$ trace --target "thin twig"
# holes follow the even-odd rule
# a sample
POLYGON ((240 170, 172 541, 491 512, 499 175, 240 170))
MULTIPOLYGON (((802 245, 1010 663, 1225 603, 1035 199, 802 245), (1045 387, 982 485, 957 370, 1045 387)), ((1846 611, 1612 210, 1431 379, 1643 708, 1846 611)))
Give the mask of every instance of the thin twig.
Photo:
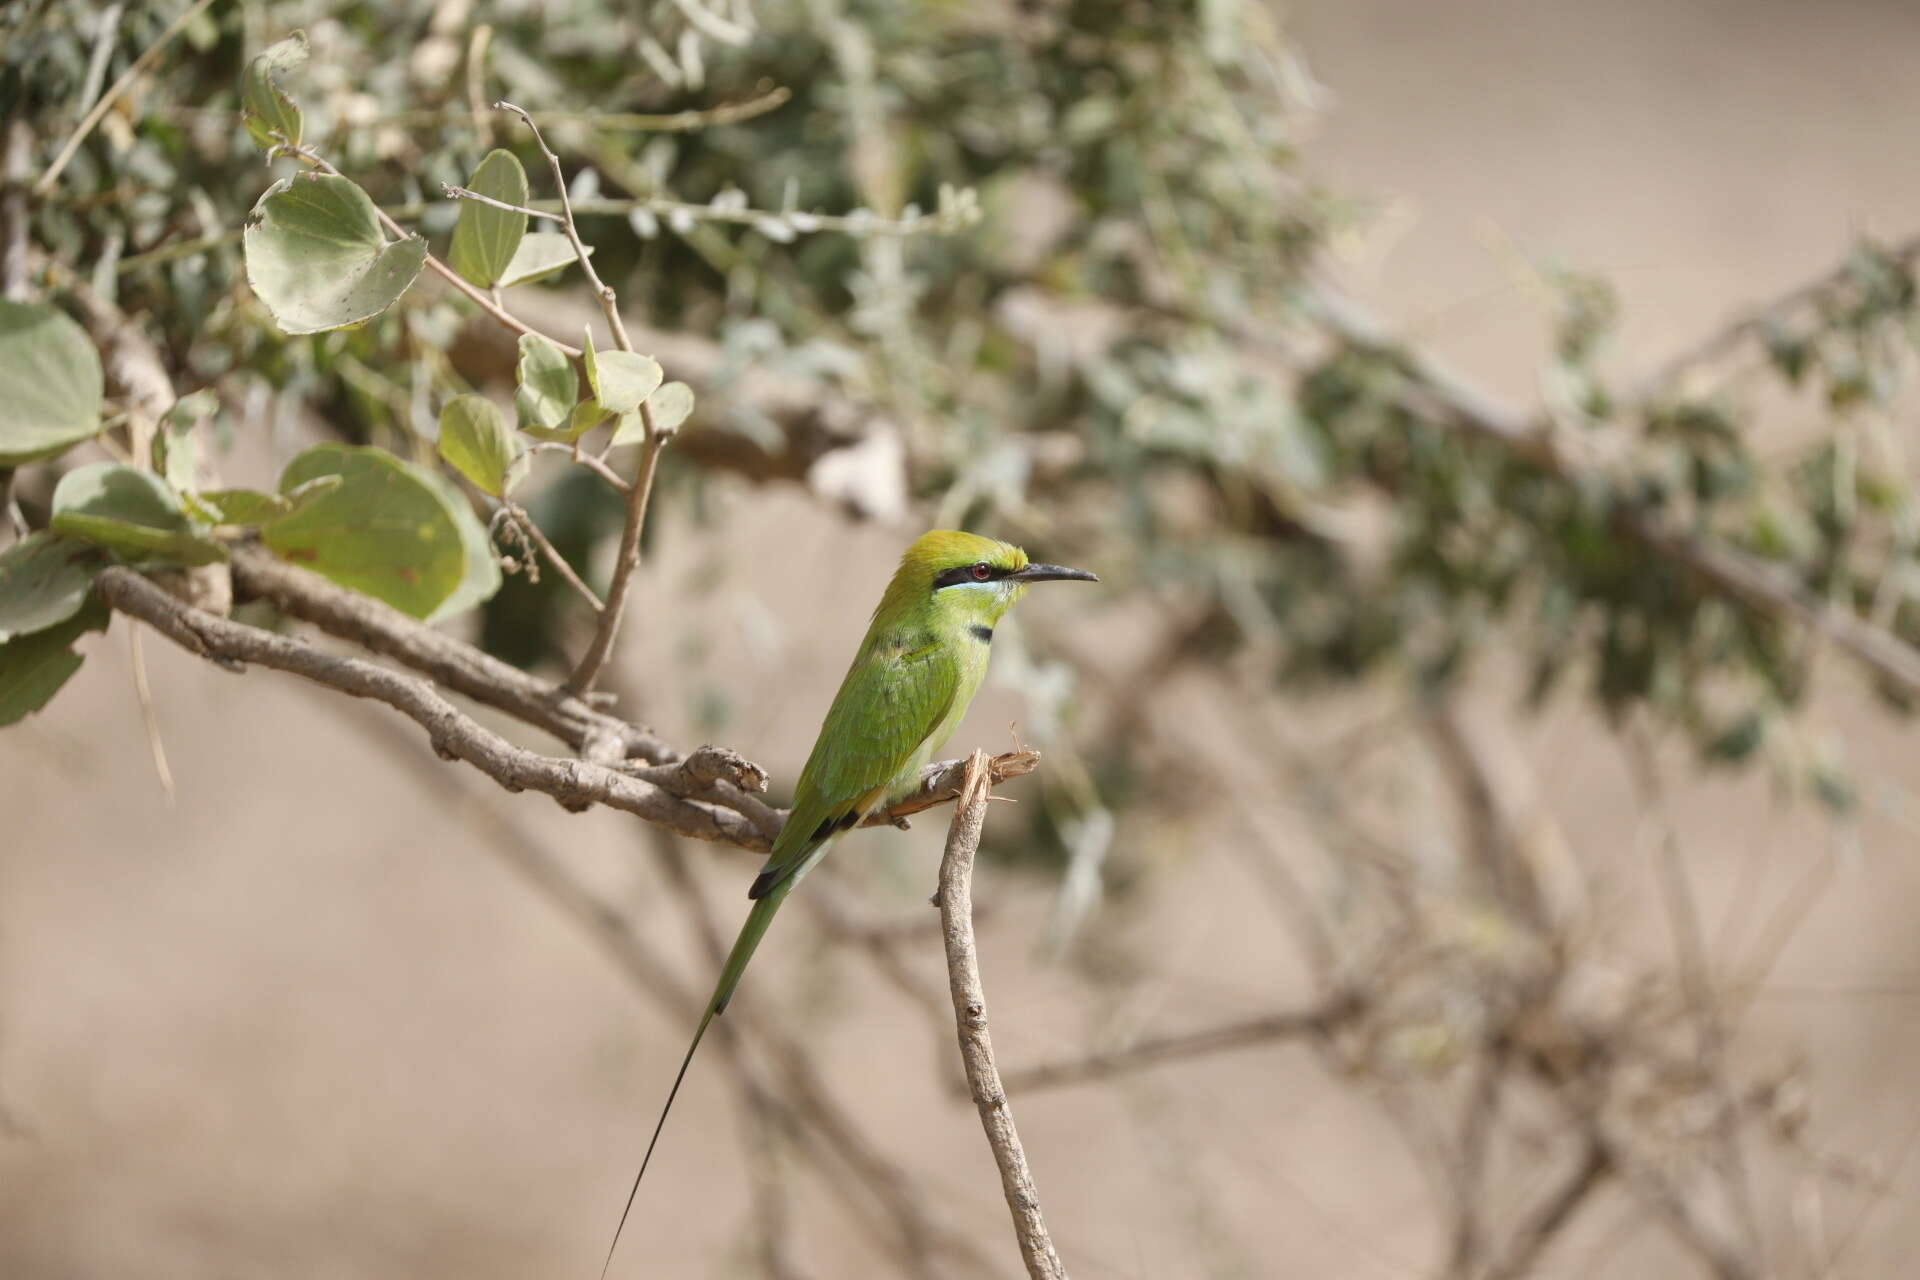
MULTIPOLYGON (((1756 307, 1696 343, 1671 354, 1645 381, 1633 401, 1644 405, 1656 400, 1693 368, 1725 357, 1745 342, 1768 333, 1794 313, 1845 286, 1853 278, 1854 262, 1851 258, 1829 272, 1756 307)), ((1920 235, 1905 238, 1882 251, 1890 261, 1908 269, 1920 260, 1920 235)))
POLYGON ((578 575, 523 508, 508 500, 503 505, 518 532, 531 541, 560 576, 597 614, 604 610, 604 605, 595 593, 578 575))
POLYGON ((102 96, 80 122, 33 188, 35 197, 42 197, 49 191, 86 137, 97 125, 118 98, 151 64, 165 48, 187 25, 210 5, 213 0, 197 0, 194 4, 184 11, 165 28, 153 44, 143 51, 102 96))
POLYGON ((99 13, 94 49, 83 80, 81 90, 75 101, 75 109, 85 112, 93 106, 104 83, 107 69, 110 63, 124 5, 117 0, 103 8, 99 13))
POLYGON ((518 116, 531 132, 536 143, 548 161, 555 182, 560 203, 560 223, 575 252, 586 280, 603 309, 614 341, 620 350, 632 353, 634 349, 620 314, 616 292, 600 278, 591 261, 591 255, 579 235, 560 158, 549 148, 531 114, 511 103, 503 100, 494 104, 495 109, 508 111, 518 116))
MULTIPOLYGON (((723 1020, 714 1027, 717 1042, 739 1084, 746 1113, 752 1122, 743 1136, 754 1201, 751 1217, 762 1273, 772 1280, 786 1280, 796 1271, 786 1248, 793 1208, 778 1164, 781 1119, 774 1101, 746 1069, 734 1024, 723 1020)), ((724 964, 728 948, 695 881, 686 853, 669 833, 655 829, 653 843, 660 853, 671 884, 693 921, 709 962, 716 971, 724 964)))
MULTIPOLYGON (((640 461, 627 493, 626 511, 620 542, 599 622, 589 645, 566 684, 577 695, 590 691, 612 653, 637 565, 658 457, 667 437, 656 429, 650 406, 643 399, 638 408, 645 435, 640 461)), ((589 286, 602 308, 615 344, 623 353, 635 351, 621 315, 616 292, 599 277, 578 231, 560 158, 547 144, 531 114, 504 99, 494 105, 519 117, 548 161, 557 190, 562 228, 575 252, 589 286)))
POLYGON ((559 222, 564 221, 563 216, 558 213, 502 201, 454 184, 442 184, 442 193, 448 200, 467 200, 512 213, 517 213, 528 217, 559 222))
POLYGON ((743 122, 775 110, 791 99, 792 91, 784 86, 775 86, 751 99, 707 108, 667 114, 616 113, 549 113, 550 120, 581 124, 600 129, 660 132, 682 132, 743 122))
POLYGON ((959 1046, 973 1098, 994 1156, 1026 1270, 1031 1280, 1065 1280, 1066 1272, 1045 1226, 1036 1186, 1017 1133, 1007 1096, 994 1061, 972 922, 971 876, 991 793, 988 757, 983 750, 969 756, 962 792, 951 823, 940 870, 938 898, 959 1046))
POLYGON ((176 802, 175 784, 169 763, 148 678, 142 643, 142 628, 137 624, 130 624, 128 630, 129 654, 133 680, 153 764, 168 808, 173 808, 176 802))
POLYGON ((575 444, 548 441, 535 443, 526 451, 530 454, 545 451, 558 451, 566 454, 575 462, 592 470, 610 485, 623 493, 631 492, 631 485, 616 473, 602 460, 577 448, 575 444))
POLYGON ((1326 1004, 1304 1010, 1269 1014, 1199 1031, 1151 1038, 1123 1048, 1093 1053, 1082 1058, 1013 1072, 1008 1078, 1012 1088, 1028 1091, 1098 1080, 1178 1060, 1279 1041, 1323 1036, 1360 1011, 1357 999, 1337 998, 1326 1004))
POLYGON ((1510 1234, 1505 1249, 1480 1275, 1479 1280, 1516 1280, 1530 1272, 1546 1247, 1565 1227, 1605 1180, 1609 1165, 1604 1149, 1599 1144, 1588 1142, 1577 1163, 1564 1180, 1535 1207, 1510 1234))
POLYGON ((613 650, 639 558, 640 546, 659 456, 666 439, 655 429, 649 405, 642 400, 639 410, 646 434, 637 471, 628 492, 622 534, 602 613, 588 648, 566 683, 571 692, 583 695, 590 691, 613 650))
POLYGON ((1720 1164, 1756 1270, 1765 1273, 1765 1237, 1761 1230, 1742 1147, 1737 1102, 1727 1078, 1727 1037, 1723 1010, 1715 992, 1697 903, 1679 847, 1679 834, 1660 775, 1650 732, 1637 720, 1629 724, 1624 742, 1631 775, 1647 809, 1658 823, 1653 858, 1673 942, 1680 983, 1695 1021, 1697 1066, 1712 1096, 1712 1130, 1720 1146, 1720 1164))

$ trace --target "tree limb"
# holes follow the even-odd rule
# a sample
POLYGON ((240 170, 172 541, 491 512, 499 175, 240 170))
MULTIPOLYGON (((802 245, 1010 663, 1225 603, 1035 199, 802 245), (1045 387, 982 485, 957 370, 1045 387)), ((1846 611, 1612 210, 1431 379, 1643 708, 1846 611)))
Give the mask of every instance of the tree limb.
POLYGON ((235 546, 230 563, 237 594, 267 600, 281 612, 413 668, 447 688, 542 729, 595 763, 613 765, 630 758, 663 765, 678 760, 679 752, 651 732, 598 709, 590 703, 460 641, 436 631, 384 603, 281 560, 257 544, 235 546))
MULTIPOLYGON (((282 612, 410 667, 435 683, 241 623, 189 605, 129 568, 113 567, 101 574, 96 590, 109 606, 150 624, 182 648, 232 671, 252 663, 289 672, 348 694, 386 702, 425 728, 441 756, 466 760, 507 789, 540 791, 573 811, 604 803, 686 836, 758 852, 768 851, 786 816, 759 799, 769 782, 765 770, 726 748, 705 745, 685 755, 644 728, 628 723, 386 605, 275 558, 259 546, 241 544, 232 548, 231 573, 239 595, 267 600, 282 612), (554 757, 516 747, 459 710, 433 686, 437 684, 548 732, 581 754, 580 760, 554 757)), ((966 762, 950 760, 927 765, 919 790, 888 809, 871 814, 865 825, 890 824, 957 797, 966 762)), ((1038 752, 1007 752, 989 762, 994 781, 1023 776, 1038 766, 1038 752)))
POLYGON ((356 658, 331 654, 309 644, 238 623, 185 604, 132 570, 116 566, 102 572, 95 590, 111 607, 147 623, 182 647, 233 671, 250 664, 286 671, 352 695, 383 701, 425 728, 436 752, 444 758, 465 760, 511 791, 539 790, 573 811, 598 803, 621 809, 689 837, 764 851, 772 845, 763 828, 741 812, 706 799, 684 797, 667 790, 666 777, 646 781, 589 760, 548 757, 516 747, 461 712, 426 681, 356 658))
MULTIPOLYGON (((1615 522, 1622 532, 1689 572, 1719 594, 1735 600, 1761 614, 1803 626, 1908 694, 1920 694, 1920 652, 1892 633, 1821 599, 1778 567, 1736 549, 1715 545, 1673 528, 1652 513, 1622 509, 1615 522)), ((1325 288, 1314 294, 1316 310, 1329 332, 1350 347, 1392 362, 1407 380, 1400 396, 1405 408, 1422 419, 1495 443, 1520 460, 1576 485, 1597 478, 1592 464, 1579 459, 1551 422, 1523 418, 1429 359, 1399 345, 1351 301, 1325 288)))
POLYGON ((1079 1059, 1013 1072, 1008 1079, 1012 1088, 1027 1091, 1098 1080, 1168 1062, 1275 1041, 1324 1035, 1360 1011, 1357 998, 1336 998, 1323 1005, 1309 1009, 1269 1014, 1199 1031, 1146 1039, 1121 1049, 1095 1053, 1079 1059))
POLYGON ((960 800, 951 824, 940 871, 938 897, 959 1045, 971 1092, 1001 1175, 1002 1186, 1028 1274, 1033 1280, 1065 1280, 1066 1272, 1045 1226, 1037 1193, 993 1056, 972 923, 971 874, 991 794, 988 757, 978 750, 966 762, 960 800))

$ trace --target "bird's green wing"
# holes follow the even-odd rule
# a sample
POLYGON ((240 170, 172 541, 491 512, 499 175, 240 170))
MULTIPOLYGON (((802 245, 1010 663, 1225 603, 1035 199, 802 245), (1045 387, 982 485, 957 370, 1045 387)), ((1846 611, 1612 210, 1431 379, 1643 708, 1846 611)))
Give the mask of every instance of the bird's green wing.
POLYGON ((829 838, 859 822, 950 712, 960 684, 959 664, 951 646, 930 642, 910 648, 876 645, 856 658, 833 701, 815 745, 797 783, 793 808, 750 895, 762 898, 809 864, 808 860, 829 838))

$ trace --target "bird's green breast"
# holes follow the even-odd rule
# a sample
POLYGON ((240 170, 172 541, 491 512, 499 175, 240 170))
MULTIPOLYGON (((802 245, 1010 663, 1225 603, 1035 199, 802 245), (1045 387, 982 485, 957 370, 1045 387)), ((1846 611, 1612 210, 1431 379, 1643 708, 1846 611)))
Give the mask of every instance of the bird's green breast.
POLYGON ((955 681, 953 697, 945 713, 918 748, 895 776, 887 794, 888 804, 902 798, 917 788, 923 768, 950 739, 965 717, 971 702, 985 678, 990 660, 991 629, 987 627, 985 640, 972 630, 934 640, 942 651, 941 656, 953 664, 955 681))

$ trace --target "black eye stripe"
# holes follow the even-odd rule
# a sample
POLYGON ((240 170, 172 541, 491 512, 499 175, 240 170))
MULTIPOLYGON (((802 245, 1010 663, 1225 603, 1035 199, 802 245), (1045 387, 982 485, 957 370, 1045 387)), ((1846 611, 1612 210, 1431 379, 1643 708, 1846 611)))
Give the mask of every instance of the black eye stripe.
POLYGON ((976 578, 973 573, 979 564, 970 564, 946 569, 939 572, 933 580, 933 589, 936 591, 946 587, 963 583, 986 581, 993 581, 1007 577, 1017 570, 990 564, 986 566, 988 572, 985 578, 976 578))

